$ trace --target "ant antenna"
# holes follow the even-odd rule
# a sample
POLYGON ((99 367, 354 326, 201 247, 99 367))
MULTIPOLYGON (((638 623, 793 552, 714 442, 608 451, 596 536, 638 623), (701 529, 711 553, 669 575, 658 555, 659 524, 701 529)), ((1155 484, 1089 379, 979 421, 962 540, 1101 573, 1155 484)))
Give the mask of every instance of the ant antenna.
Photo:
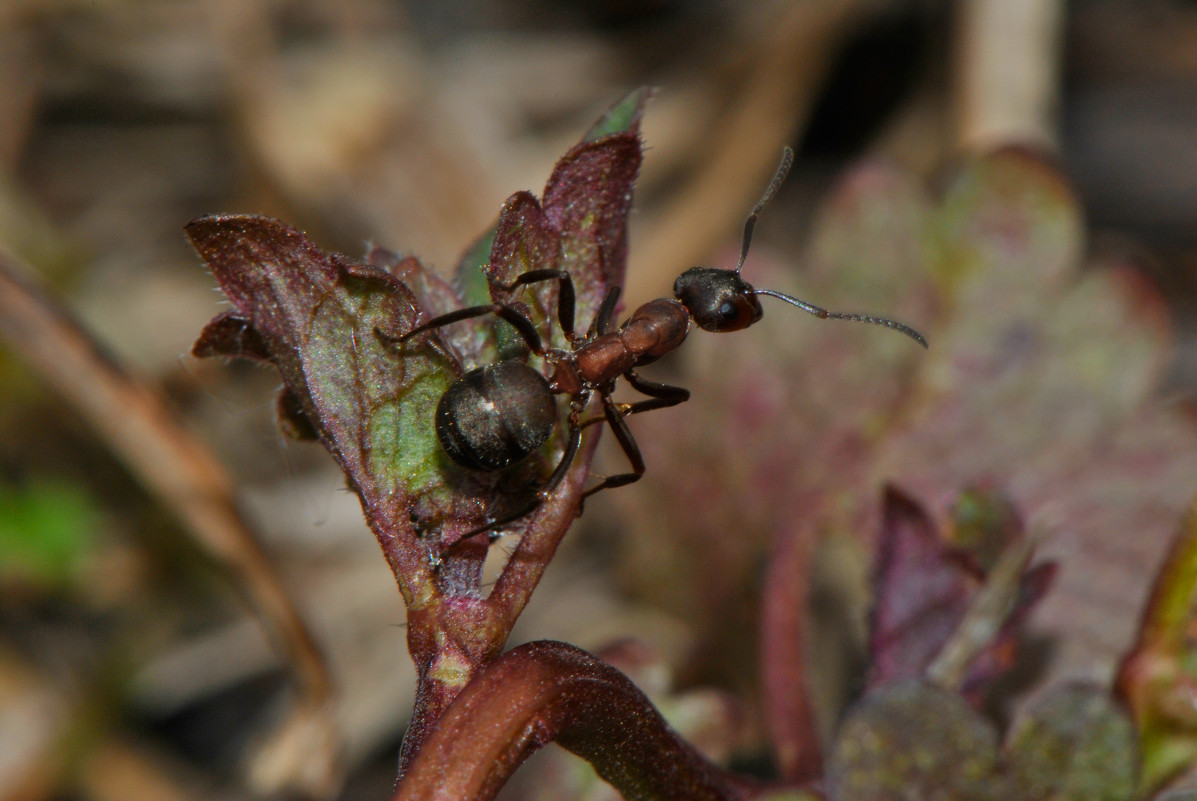
MULTIPOLYGON (((744 287, 754 295, 765 295, 777 298, 797 307, 822 319, 836 319, 862 322, 877 325, 895 330, 913 339, 925 348, 929 347, 927 341, 918 331, 902 323, 886 318, 870 315, 830 311, 797 298, 774 290, 756 289, 744 283, 744 287)), ((746 260, 756 221, 764 208, 772 199, 788 175, 794 160, 794 154, 790 146, 784 146, 781 160, 767 189, 746 220, 740 257, 734 272, 738 276, 746 260)))
POLYGON ((767 189, 746 220, 743 238, 741 254, 734 271, 738 275, 745 262, 749 249, 755 223, 763 209, 771 200, 786 178, 793 164, 794 154, 790 146, 784 146, 781 160, 767 189))
POLYGON ((797 307, 822 319, 834 319, 863 322, 881 326, 895 330, 913 339, 925 348, 929 347, 927 340, 916 330, 902 323, 891 319, 875 316, 851 313, 835 312, 814 305, 789 295, 773 290, 753 289, 754 295, 765 295, 777 298, 797 307))

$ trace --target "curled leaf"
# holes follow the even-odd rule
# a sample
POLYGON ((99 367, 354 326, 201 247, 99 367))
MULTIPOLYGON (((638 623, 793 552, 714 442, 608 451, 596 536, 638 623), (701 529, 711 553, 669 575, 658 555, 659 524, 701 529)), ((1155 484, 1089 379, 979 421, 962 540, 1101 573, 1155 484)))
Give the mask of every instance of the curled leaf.
POLYGON ((948 639, 963 616, 976 582, 952 558, 931 519, 917 503, 892 487, 886 490, 874 583, 874 602, 870 628, 870 658, 869 687, 920 676, 948 639))
POLYGON ((1023 538, 1021 523, 1008 497, 992 490, 967 490, 956 504, 959 515, 951 532, 960 545, 950 543, 919 505, 892 487, 886 489, 874 587, 874 603, 870 629, 870 688, 924 675, 933 676, 950 688, 965 687, 968 696, 979 705, 989 684, 1013 666, 1018 653, 1017 627, 1049 587, 1056 568, 1049 564, 1026 569, 1033 549, 1023 538))
POLYGON ((192 355, 200 358, 215 356, 233 357, 261 361, 269 361, 271 357, 268 346, 253 326, 251 321, 235 312, 225 312, 212 320, 206 325, 192 349, 192 355))

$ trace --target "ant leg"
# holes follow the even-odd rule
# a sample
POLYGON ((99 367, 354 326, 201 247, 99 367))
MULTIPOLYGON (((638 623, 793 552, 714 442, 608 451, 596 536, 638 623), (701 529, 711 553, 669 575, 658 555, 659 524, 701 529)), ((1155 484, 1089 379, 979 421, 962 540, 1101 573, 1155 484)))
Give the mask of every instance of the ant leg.
POLYGON ((608 291, 590 327, 589 336, 605 334, 609 332, 614 310, 621 292, 621 286, 611 286, 608 291))
POLYGON ((606 419, 622 449, 631 463, 632 471, 607 477, 597 485, 585 491, 582 498, 588 497, 604 489, 628 485, 637 481, 641 478, 646 469, 640 450, 617 405, 608 393, 603 393, 602 400, 606 419))
POLYGON ((690 391, 684 388, 647 380, 636 374, 632 369, 623 374, 630 385, 639 392, 650 397, 651 399, 630 404, 625 412, 624 416, 654 409, 671 407, 687 401, 690 396, 690 391))
POLYGON ((581 400, 569 416, 569 439, 560 461, 550 477, 537 493, 538 499, 537 506, 544 502, 552 494, 565 478, 574 461, 581 444, 582 428, 578 422, 578 415, 586 403, 581 400))
MULTIPOLYGON (((661 408, 665 408, 677 405, 689 399, 691 393, 687 389, 644 379, 631 370, 623 374, 632 387, 644 394, 650 396, 650 399, 633 403, 615 404, 621 416, 625 417, 629 415, 661 408)), ((593 417, 580 423, 583 429, 595 424, 606 421, 606 415, 593 417)))
POLYGON ((490 314, 494 314, 512 325, 526 342, 531 351, 542 356, 545 350, 539 334, 530 320, 513 307, 500 304, 486 304, 457 310, 438 316, 395 339, 384 334, 376 328, 376 333, 386 341, 402 345, 419 334, 454 323, 490 314))
POLYGON ((559 284, 558 307, 558 319, 563 332, 571 344, 576 340, 574 326, 576 303, 576 295, 572 277, 569 273, 563 270, 539 269, 522 273, 509 283, 495 283, 501 288, 507 291, 512 291, 522 286, 543 281, 557 280, 559 284))

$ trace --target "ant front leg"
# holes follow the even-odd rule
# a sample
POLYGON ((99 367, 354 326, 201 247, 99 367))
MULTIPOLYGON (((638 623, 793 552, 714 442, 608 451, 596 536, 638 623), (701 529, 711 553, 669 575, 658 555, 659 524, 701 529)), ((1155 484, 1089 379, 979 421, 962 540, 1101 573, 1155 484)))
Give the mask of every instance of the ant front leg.
POLYGON ((522 313, 513 307, 501 304, 485 304, 456 310, 436 317, 397 338, 389 337, 376 328, 376 335, 383 337, 384 341, 395 342, 401 345, 419 334, 458 322, 490 314, 494 314, 512 325, 525 341, 531 351, 542 356, 545 350, 540 336, 532 322, 522 313))
POLYGON ((562 331, 572 345, 577 339, 574 328, 576 305, 576 294, 572 277, 566 270, 540 269, 522 273, 509 283, 496 282, 495 285, 506 291, 510 292, 520 287, 543 281, 558 280, 558 318, 562 331))
MULTIPOLYGON (((558 316, 560 325, 565 335, 572 345, 576 345, 578 339, 574 330, 576 310, 576 293, 572 278, 568 272, 561 270, 542 269, 529 271, 520 275, 510 283, 496 283, 499 287, 507 291, 512 291, 521 286, 547 280, 555 280, 559 281, 558 316)), ((608 290, 588 331, 587 338, 608 333, 621 290, 620 286, 612 286, 608 290)))
POLYGON ((605 334, 609 332, 615 308, 621 293, 621 287, 611 285, 592 323, 588 333, 588 337, 605 334))

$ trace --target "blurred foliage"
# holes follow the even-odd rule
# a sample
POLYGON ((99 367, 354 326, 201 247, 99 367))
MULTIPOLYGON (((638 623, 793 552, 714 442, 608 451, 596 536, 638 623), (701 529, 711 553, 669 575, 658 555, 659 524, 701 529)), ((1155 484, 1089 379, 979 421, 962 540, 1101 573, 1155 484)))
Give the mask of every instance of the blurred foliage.
POLYGON ((0 484, 0 584, 11 587, 26 584, 45 589, 59 589, 69 585, 77 576, 76 571, 83 559, 96 547, 97 525, 100 519, 99 510, 84 487, 59 480, 33 480, 20 485, 0 484))
POLYGON ((1193 636, 1197 626, 1197 505, 1196 501, 1179 532, 1154 588, 1135 646, 1121 666, 1117 680, 1117 688, 1136 718, 1144 750, 1143 786, 1150 789, 1192 767, 1197 755, 1197 644, 1193 636))
MULTIPOLYGON (((1069 3, 1057 54, 1065 72, 1050 120, 1096 236, 1082 237, 1080 204, 1057 174, 1024 154, 990 161, 1012 167, 1005 179, 970 157, 939 170, 960 147, 952 131, 961 54, 950 5, 885 3, 393 3, 388 0, 84 3, 9 3, 0 20, 0 239, 42 271, 114 353, 160 387, 234 472, 281 568, 301 595, 334 666, 358 796, 384 797, 393 776, 395 746, 412 689, 392 580, 362 528, 360 509, 318 448, 280 445, 267 397, 278 382, 273 372, 180 358, 213 310, 212 283, 178 229, 197 214, 242 210, 288 218, 325 246, 358 255, 366 238, 449 272, 468 239, 493 223, 504 196, 538 183, 595 112, 634 84, 661 85, 644 139, 650 147, 633 222, 631 302, 667 292, 673 276, 718 241, 728 246, 714 264, 734 263, 739 224, 783 140, 799 150, 797 174, 761 222, 746 278, 833 307, 897 316, 932 338, 928 357, 884 331, 818 321, 771 304, 762 325, 734 337, 694 336, 656 375, 694 389, 692 403, 629 421, 649 461, 645 483, 591 499, 580 535, 569 537, 521 636, 554 636, 592 648, 633 631, 660 646, 684 690, 714 681, 747 703, 747 762, 768 772, 758 691, 760 586, 780 606, 805 549, 817 550, 816 601, 836 642, 806 655, 836 691, 815 696, 835 712, 861 679, 869 542, 880 535, 880 487, 891 480, 926 505, 940 533, 959 545, 1007 518, 991 503, 982 521, 964 486, 1004 499, 1061 574, 1032 614, 1022 686, 1085 678, 1104 688, 1135 635, 1148 584, 1194 488, 1193 427, 1167 393, 1197 387, 1193 164, 1196 10, 1175 0, 1069 3), (851 10, 832 25, 778 21, 797 7, 851 10), (718 208, 668 226, 682 198, 718 208), (624 594, 598 566, 620 556, 624 594), (824 196, 805 251, 806 210, 824 196), (825 182, 862 154, 866 157, 827 192, 825 182), (788 42, 810 61, 778 60, 788 42), (1176 315, 1176 348, 1160 300, 1176 315)), ((90 471, 120 526, 152 527, 153 547, 120 535, 134 558, 102 553, 95 582, 132 588, 101 623, 70 624, 6 594, 3 647, 38 684, 39 696, 0 676, 0 764, 24 798, 201 797, 244 789, 228 765, 275 700, 277 662, 227 586, 164 581, 155 546, 180 530, 128 480, 115 481, 74 419, 47 424, 25 370, 11 371, 3 354, 0 439, 5 476, 90 471), (115 646, 138 662, 115 731, 73 771, 32 733, 115 646)), ((1192 761, 1188 605, 1140 674, 1161 692, 1131 702, 1169 772, 1192 761)), ((462 294, 481 303, 487 290, 480 280, 462 294)), ((1013 66, 1022 43, 1002 40, 1013 66)), ((614 451, 597 468, 623 469, 614 451)))
MULTIPOLYGON (((705 634, 706 675, 746 677, 750 654, 759 566, 791 538, 806 541, 835 532, 869 542, 877 533, 879 487, 887 480, 928 503, 936 520, 951 519, 958 492, 971 485, 1002 490, 1035 536, 1048 535, 1041 554, 1060 563, 1059 584, 1033 619, 1060 637, 1058 674, 1111 677, 1121 649, 1131 639, 1149 582, 1195 486, 1197 434, 1180 407, 1157 398, 1170 361, 1171 338, 1161 298, 1128 263, 1082 265, 1083 230, 1079 205, 1063 177, 1044 161, 1023 151, 1006 150, 960 162, 933 196, 916 177, 882 164, 864 164, 850 171, 822 205, 805 259, 801 291, 759 252, 744 270, 757 286, 775 286, 831 308, 886 313, 923 329, 932 345, 927 355, 891 333, 845 323, 813 321, 784 307, 768 307, 762 324, 736 337, 693 337, 680 357, 694 369, 719 378, 682 407, 634 421, 648 463, 647 492, 618 494, 626 526, 622 570, 634 591, 684 615, 705 634), (1101 641, 1067 636, 1078 627, 1101 626, 1101 641), (654 516, 648 498, 672 511, 654 516), (682 439, 668 435, 679 428, 695 434, 682 439), (719 466, 695 475, 691 464, 719 466)), ((961 536, 967 536, 968 508, 961 507, 961 536)))

